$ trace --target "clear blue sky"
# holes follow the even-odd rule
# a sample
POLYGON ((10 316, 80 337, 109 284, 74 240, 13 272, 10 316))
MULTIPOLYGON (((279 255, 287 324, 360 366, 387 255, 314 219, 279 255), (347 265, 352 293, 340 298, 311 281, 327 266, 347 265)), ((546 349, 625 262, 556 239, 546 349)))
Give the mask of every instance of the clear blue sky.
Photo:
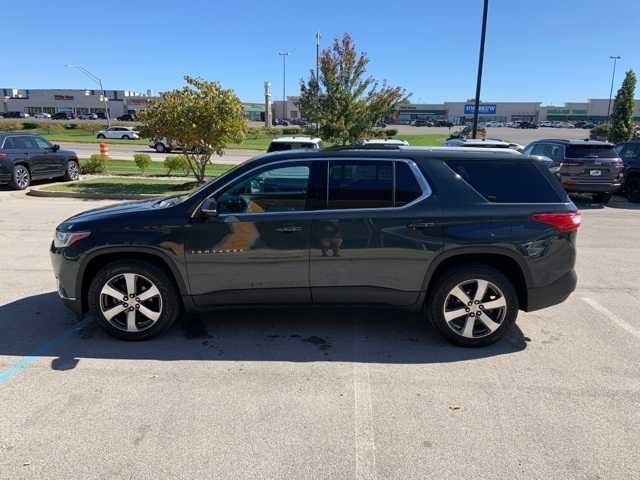
MULTIPOLYGON (((436 102, 471 98, 474 94, 480 31, 482 0, 413 1, 343 0, 303 1, 147 0, 125 1, 60 0, 54 1, 19 0, 2 2, 3 67, 0 71, 0 87, 33 88, 88 88, 93 85, 78 72, 64 68, 67 63, 81 64, 103 78, 105 88, 161 91, 182 85, 184 73, 221 81, 246 101, 261 99, 263 80, 271 80, 276 100, 282 93, 282 70, 278 50, 292 53, 287 61, 287 94, 297 93, 299 80, 315 65, 314 31, 321 31, 323 47, 345 31, 351 33, 359 49, 369 54, 371 74, 412 91, 412 102, 436 102)), ((617 86, 625 69, 640 70, 639 30, 640 26, 640 1, 632 0, 490 0, 482 100, 535 100, 546 104, 608 97, 611 71, 610 54, 622 55, 616 81, 617 86)))

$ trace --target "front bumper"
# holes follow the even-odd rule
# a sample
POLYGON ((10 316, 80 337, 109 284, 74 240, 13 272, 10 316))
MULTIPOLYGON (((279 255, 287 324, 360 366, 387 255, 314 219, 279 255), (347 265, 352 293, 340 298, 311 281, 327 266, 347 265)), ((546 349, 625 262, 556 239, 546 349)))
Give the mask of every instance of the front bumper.
POLYGON ((530 312, 561 303, 575 290, 577 283, 577 275, 574 269, 567 273, 552 283, 543 287, 533 288, 529 288, 527 292, 527 306, 526 311, 530 312))
POLYGON ((78 261, 66 258, 62 250, 55 248, 52 241, 50 249, 50 259, 57 282, 57 292, 62 301, 65 306, 77 314, 82 314, 83 310, 81 295, 81 291, 77 285, 78 261))

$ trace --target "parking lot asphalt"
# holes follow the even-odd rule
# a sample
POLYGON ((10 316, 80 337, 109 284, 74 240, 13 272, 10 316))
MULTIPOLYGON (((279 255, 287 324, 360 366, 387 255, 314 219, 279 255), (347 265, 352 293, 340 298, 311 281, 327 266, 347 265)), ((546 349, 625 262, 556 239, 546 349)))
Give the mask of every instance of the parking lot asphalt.
POLYGON ((77 212, 109 203, 105 202, 27 197, 22 193, 0 191, 0 229, 3 247, 0 257, 0 479, 80 478, 85 479, 133 478, 452 479, 632 479, 640 472, 640 285, 640 207, 617 197, 605 208, 581 202, 584 223, 578 236, 578 289, 565 303, 549 309, 519 316, 518 327, 502 341, 488 348, 466 349, 449 345, 418 316, 390 310, 292 309, 221 311, 176 326, 165 336, 148 342, 128 343, 111 339, 88 320, 81 323, 59 303, 47 252, 56 223, 77 212))

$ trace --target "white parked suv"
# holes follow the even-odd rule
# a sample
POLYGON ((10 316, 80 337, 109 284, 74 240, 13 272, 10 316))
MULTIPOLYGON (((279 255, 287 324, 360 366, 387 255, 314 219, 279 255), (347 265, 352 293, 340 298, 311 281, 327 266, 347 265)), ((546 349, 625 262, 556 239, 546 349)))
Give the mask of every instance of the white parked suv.
POLYGON ((321 149, 322 147, 321 139, 308 136, 292 136, 288 137, 284 137, 274 138, 271 142, 266 152, 271 152, 288 150, 299 149, 321 149))
POLYGON ((404 146, 409 146, 409 142, 405 140, 395 139, 372 139, 363 141, 363 145, 383 145, 404 146))
POLYGON ((125 139, 123 140, 139 139, 139 134, 133 127, 115 126, 109 128, 105 130, 98 131, 96 135, 97 139, 125 139))
POLYGON ((495 149, 509 149, 517 151, 521 153, 525 148, 521 145, 516 143, 503 141, 496 139, 478 139, 456 138, 445 140, 445 146, 454 147, 490 148, 495 149))

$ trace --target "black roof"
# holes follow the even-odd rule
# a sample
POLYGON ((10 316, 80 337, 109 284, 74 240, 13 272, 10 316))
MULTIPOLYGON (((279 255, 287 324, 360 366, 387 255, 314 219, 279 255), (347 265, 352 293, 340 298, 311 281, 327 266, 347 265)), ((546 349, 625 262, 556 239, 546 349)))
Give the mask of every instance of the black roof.
POLYGON ((609 146, 613 146, 612 143, 595 140, 585 139, 566 139, 551 138, 547 139, 540 139, 532 141, 531 143, 542 142, 559 143, 567 145, 590 145, 609 146))

